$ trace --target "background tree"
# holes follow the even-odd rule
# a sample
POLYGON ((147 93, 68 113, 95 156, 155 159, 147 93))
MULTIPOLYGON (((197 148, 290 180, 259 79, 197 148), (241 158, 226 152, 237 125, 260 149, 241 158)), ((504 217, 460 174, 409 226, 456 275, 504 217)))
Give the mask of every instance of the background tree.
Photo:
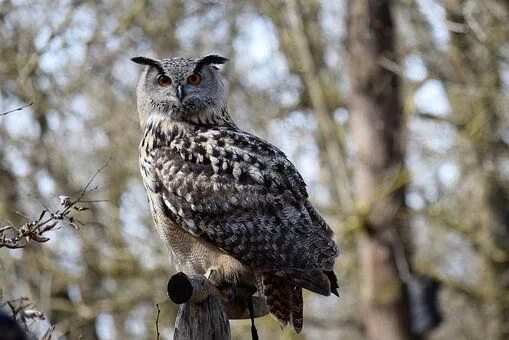
POLYGON ((350 126, 355 146, 355 170, 354 179, 358 209, 362 219, 361 231, 358 237, 358 250, 360 265, 360 300, 362 317, 369 339, 406 339, 411 338, 409 316, 409 304, 397 265, 397 256, 402 256, 394 252, 394 242, 402 244, 400 233, 408 227, 408 222, 404 192, 406 177, 404 166, 403 121, 400 93, 400 83, 398 75, 383 64, 399 64, 395 46, 396 34, 392 16, 391 1, 348 1, 348 38, 347 45, 351 91, 349 99, 350 126))

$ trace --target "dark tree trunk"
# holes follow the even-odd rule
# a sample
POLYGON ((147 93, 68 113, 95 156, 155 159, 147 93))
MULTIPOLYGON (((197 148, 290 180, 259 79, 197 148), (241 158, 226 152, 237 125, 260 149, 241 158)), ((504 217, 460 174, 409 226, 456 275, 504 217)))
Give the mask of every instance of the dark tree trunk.
POLYGON ((348 49, 351 90, 349 101, 350 124, 356 150, 356 161, 354 177, 358 210, 363 220, 363 229, 358 242, 361 282, 361 312, 367 334, 370 339, 407 339, 411 337, 408 314, 408 303, 403 284, 397 269, 393 245, 394 236, 398 239, 403 227, 406 227, 403 177, 402 114, 399 93, 400 89, 398 76, 388 69, 397 61, 394 44, 395 38, 395 30, 391 14, 390 1, 384 0, 348 0, 348 49))

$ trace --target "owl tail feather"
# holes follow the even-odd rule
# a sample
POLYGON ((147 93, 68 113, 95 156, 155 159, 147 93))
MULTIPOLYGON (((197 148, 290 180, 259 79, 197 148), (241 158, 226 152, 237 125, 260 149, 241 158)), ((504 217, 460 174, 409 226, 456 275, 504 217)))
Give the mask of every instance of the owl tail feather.
POLYGON ((331 292, 335 295, 339 297, 339 290, 338 292, 339 287, 337 278, 334 272, 332 271, 326 271, 324 270, 325 275, 327 276, 330 282, 331 288, 331 292))
POLYGON ((302 288, 294 286, 292 288, 291 286, 292 303, 291 318, 293 327, 297 333, 301 332, 303 325, 303 305, 302 288))
POLYGON ((290 322, 297 333, 301 332, 303 324, 303 308, 302 289, 275 275, 267 273, 263 273, 262 276, 263 293, 266 299, 269 310, 274 317, 280 322, 282 328, 286 326, 290 322))
POLYGON ((278 276, 297 286, 325 296, 329 296, 332 293, 336 294, 337 284, 334 273, 324 271, 320 269, 310 270, 306 270, 286 269, 273 272, 278 276))

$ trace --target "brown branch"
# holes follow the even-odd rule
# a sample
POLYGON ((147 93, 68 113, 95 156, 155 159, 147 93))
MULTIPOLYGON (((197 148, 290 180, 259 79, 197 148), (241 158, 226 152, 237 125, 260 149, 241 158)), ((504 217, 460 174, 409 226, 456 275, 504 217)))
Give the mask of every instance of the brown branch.
POLYGON ((52 211, 43 204, 45 208, 40 214, 37 219, 32 219, 28 218, 28 222, 19 227, 10 224, 0 227, 0 248, 4 248, 16 249, 26 247, 31 240, 41 243, 49 241, 48 237, 43 235, 52 230, 59 229, 62 224, 69 226, 77 230, 79 229, 78 224, 83 224, 72 216, 72 212, 88 210, 89 208, 80 204, 85 203, 97 202, 93 200, 82 201, 86 194, 97 189, 96 187, 90 189, 90 186, 96 177, 109 163, 109 160, 105 165, 100 168, 92 177, 76 198, 72 199, 68 196, 59 196, 60 202, 61 210, 52 211), (8 233, 14 233, 14 236, 8 237, 8 233))
POLYGON ((159 325, 160 309, 158 304, 156 304, 157 312, 157 316, 155 321, 156 333, 156 339, 159 340, 160 338, 159 325))

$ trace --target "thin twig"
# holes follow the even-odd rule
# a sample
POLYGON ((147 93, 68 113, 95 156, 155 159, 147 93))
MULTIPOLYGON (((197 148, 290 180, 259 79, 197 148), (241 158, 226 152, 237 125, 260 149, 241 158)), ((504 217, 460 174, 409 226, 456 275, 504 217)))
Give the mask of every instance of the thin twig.
POLYGON ((159 326, 158 325, 160 313, 160 309, 158 304, 156 304, 157 311, 157 315, 155 323, 156 329, 156 339, 159 340, 160 338, 159 326))
POLYGON ((23 109, 32 105, 33 105, 33 102, 31 102, 15 109, 11 110, 8 111, 0 114, 0 116, 3 116, 13 112, 22 110, 23 109))
POLYGON ((96 172, 91 178, 84 188, 81 192, 81 195, 78 197, 80 198, 84 196, 87 192, 88 191, 89 192, 94 190, 98 188, 96 187, 94 188, 89 190, 88 189, 89 187, 99 173, 103 170, 108 166, 110 161, 111 161, 111 157, 109 157, 108 161, 100 168, 99 168, 96 172))

